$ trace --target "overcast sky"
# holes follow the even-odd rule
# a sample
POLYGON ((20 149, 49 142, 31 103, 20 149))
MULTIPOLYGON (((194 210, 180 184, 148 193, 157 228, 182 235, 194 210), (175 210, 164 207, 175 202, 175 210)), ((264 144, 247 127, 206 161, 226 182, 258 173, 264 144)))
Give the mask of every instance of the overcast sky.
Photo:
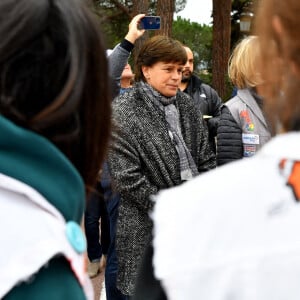
POLYGON ((177 14, 175 14, 175 20, 177 15, 182 17, 183 18, 188 19, 192 22, 196 22, 201 24, 205 24, 209 25, 209 24, 212 20, 211 16, 212 10, 212 0, 187 0, 187 3, 185 9, 177 14))

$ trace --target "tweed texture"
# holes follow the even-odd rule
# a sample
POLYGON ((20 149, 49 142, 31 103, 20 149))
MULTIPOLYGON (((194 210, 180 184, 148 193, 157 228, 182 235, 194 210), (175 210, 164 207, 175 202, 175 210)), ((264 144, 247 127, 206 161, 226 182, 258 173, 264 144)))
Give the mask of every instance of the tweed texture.
MULTIPOLYGON (((124 295, 132 295, 139 264, 146 246, 150 240, 152 232, 152 222, 149 216, 154 204, 150 196, 155 194, 160 190, 181 184, 179 156, 169 135, 167 122, 163 113, 140 87, 136 87, 115 98, 113 102, 113 115, 115 127, 113 134, 112 144, 109 153, 109 166, 113 182, 121 197, 120 202, 116 239, 116 247, 118 258, 118 287, 124 295)), ((200 173, 210 170, 216 166, 216 158, 209 145, 207 128, 204 124, 201 113, 196 107, 190 97, 182 92, 178 91, 175 104, 178 110, 182 134, 187 147, 190 151, 200 173)))

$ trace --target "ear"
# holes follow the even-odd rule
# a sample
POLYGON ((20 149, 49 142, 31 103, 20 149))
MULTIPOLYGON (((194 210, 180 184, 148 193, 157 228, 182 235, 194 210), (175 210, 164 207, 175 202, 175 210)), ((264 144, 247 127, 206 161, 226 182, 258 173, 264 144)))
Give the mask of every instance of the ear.
POLYGON ((291 64, 291 69, 294 75, 298 77, 299 80, 300 76, 300 67, 296 62, 292 61, 291 64))
POLYGON ((148 79, 149 79, 150 76, 149 71, 149 67, 147 66, 142 66, 142 72, 145 78, 148 79))

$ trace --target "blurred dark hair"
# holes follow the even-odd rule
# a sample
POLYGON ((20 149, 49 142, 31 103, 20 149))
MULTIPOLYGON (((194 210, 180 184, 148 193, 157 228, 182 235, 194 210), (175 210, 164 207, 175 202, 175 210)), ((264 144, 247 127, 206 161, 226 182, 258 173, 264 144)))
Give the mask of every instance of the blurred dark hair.
POLYGON ((135 63, 135 81, 145 80, 142 70, 142 66, 151 66, 158 62, 162 62, 166 63, 173 62, 179 63, 184 65, 187 59, 187 55, 185 50, 180 42, 169 37, 165 36, 158 35, 151 38, 145 41, 140 50, 137 56, 135 63))
POLYGON ((0 113, 18 125, 36 132, 44 136, 54 143, 70 160, 76 167, 81 174, 87 186, 94 186, 105 154, 108 141, 110 126, 110 94, 108 80, 108 70, 104 44, 96 22, 88 7, 80 0, 0 0, 0 113))

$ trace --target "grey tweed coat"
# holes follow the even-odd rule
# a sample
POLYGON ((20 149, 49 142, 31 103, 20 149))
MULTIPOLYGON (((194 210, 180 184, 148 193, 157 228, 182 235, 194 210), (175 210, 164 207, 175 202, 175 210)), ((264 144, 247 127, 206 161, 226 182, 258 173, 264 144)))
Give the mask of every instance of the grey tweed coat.
MULTIPOLYGON (((113 117, 116 127, 113 133, 113 141, 109 153, 109 165, 113 183, 120 194, 120 202, 116 238, 116 248, 118 259, 118 275, 117 284, 122 293, 126 295, 132 295, 136 278, 138 266, 145 248, 151 237, 152 229, 152 224, 149 214, 154 204, 150 197, 160 190, 181 184, 179 158, 174 145, 170 138, 164 114, 151 100, 142 89, 137 86, 117 97, 113 102, 113 117)), ((182 134, 187 146, 193 157, 200 173, 216 167, 216 160, 208 142, 208 133, 200 112, 195 106, 191 97, 178 90, 175 104, 179 112, 182 134)))

